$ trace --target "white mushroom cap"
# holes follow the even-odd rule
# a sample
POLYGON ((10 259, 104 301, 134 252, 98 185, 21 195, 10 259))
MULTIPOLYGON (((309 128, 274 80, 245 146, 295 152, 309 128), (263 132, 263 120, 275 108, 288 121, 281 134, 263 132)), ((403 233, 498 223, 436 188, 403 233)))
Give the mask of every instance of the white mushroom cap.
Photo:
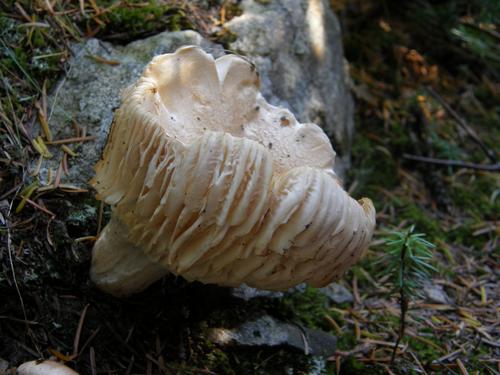
POLYGON ((98 198, 113 206, 113 221, 94 247, 91 277, 98 286, 113 294, 128 294, 143 288, 169 271, 191 280, 233 286, 243 283, 256 288, 281 290, 303 282, 320 287, 338 277, 359 258, 370 241, 375 223, 375 211, 369 198, 356 202, 342 189, 332 169, 335 155, 328 138, 317 124, 300 124, 288 110, 270 105, 259 93, 259 79, 253 65, 236 55, 226 55, 217 60, 197 47, 182 47, 174 53, 155 57, 137 83, 125 91, 121 107, 117 110, 109 139, 102 159, 97 165, 93 184, 98 192, 98 198))
POLYGON ((17 374, 20 375, 78 375, 78 373, 61 363, 50 360, 43 361, 34 361, 26 362, 17 368, 17 374))

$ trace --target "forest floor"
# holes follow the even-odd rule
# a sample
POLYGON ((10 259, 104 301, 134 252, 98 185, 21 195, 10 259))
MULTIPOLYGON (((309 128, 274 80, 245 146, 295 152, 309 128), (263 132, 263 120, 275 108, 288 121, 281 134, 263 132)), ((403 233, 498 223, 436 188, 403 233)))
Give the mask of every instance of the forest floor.
POLYGON ((334 374, 401 373, 500 374, 499 240, 500 186, 498 156, 500 140, 499 29, 494 23, 500 7, 496 1, 444 1, 435 6, 424 0, 408 2, 346 1, 331 1, 341 20, 356 104, 356 132, 352 151, 353 164, 345 185, 354 197, 368 196, 376 203, 378 224, 374 240, 364 259, 340 281, 351 291, 355 302, 332 307, 326 304, 325 296, 313 289, 274 300, 259 299, 246 302, 230 299, 228 290, 168 277, 144 292, 127 299, 115 299, 95 290, 87 279, 92 242, 74 239, 96 235, 103 215, 91 192, 69 192, 62 189, 42 189, 28 172, 28 161, 40 152, 40 142, 33 139, 34 129, 47 120, 46 95, 64 74, 69 56, 69 44, 93 36, 121 44, 162 31, 192 28, 221 43, 228 34, 206 35, 210 24, 239 14, 237 4, 215 1, 209 9, 188 4, 136 3, 129 1, 4 1, 0 5, 0 364, 14 366, 31 359, 54 357, 85 374, 102 373, 230 374, 281 373, 310 373, 314 365, 310 357, 286 348, 221 348, 207 340, 207 327, 234 325, 265 312, 280 319, 338 335, 338 352, 326 361, 322 372, 334 374), (391 356, 399 327, 400 310, 397 289, 384 261, 387 233, 412 227, 434 245, 432 265, 437 270, 410 302, 405 336, 400 343, 395 363, 391 365, 391 356), (81 207, 80 215, 67 216, 67 207, 81 207))

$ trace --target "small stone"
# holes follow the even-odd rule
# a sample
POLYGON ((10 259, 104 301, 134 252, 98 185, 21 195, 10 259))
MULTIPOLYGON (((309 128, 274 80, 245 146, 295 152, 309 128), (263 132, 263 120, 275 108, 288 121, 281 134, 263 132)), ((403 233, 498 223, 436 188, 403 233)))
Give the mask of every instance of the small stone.
POLYGON ((372 298, 367 298, 363 300, 363 305, 367 308, 376 309, 380 309, 384 307, 384 302, 386 302, 382 300, 378 297, 370 297, 372 298))
POLYGON ((325 295, 331 303, 332 302, 336 304, 351 303, 355 302, 352 293, 344 286, 337 283, 332 283, 327 286, 319 289, 319 291, 325 295))
POLYGON ((232 289, 231 294, 233 297, 241 299, 245 301, 248 301, 255 298, 266 298, 275 299, 283 297, 283 292, 278 292, 263 290, 258 289, 250 287, 244 284, 240 286, 232 289))
POLYGON ((236 288, 232 288, 231 293, 233 297, 241 299, 245 301, 251 300, 255 298, 259 298, 278 299, 290 294, 299 293, 304 293, 307 287, 306 283, 301 283, 283 292, 271 291, 267 290, 263 290, 250 287, 244 284, 236 288))
POLYGON ((283 345, 295 348, 303 352, 308 355, 329 357, 336 351, 336 337, 322 331, 309 329, 286 323, 281 322, 267 315, 266 315, 254 321, 247 322, 234 329, 218 328, 211 329, 209 333, 209 339, 214 342, 220 345, 263 346, 279 346, 283 345))
POLYGON ((452 303, 452 300, 448 295, 441 285, 440 285, 429 284, 424 287, 425 295, 429 301, 434 303, 441 304, 448 304, 452 303))

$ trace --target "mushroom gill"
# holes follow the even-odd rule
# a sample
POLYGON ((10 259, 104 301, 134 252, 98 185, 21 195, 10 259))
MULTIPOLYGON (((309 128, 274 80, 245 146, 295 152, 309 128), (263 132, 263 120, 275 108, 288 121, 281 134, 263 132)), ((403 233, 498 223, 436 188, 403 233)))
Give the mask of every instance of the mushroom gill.
POLYGON ((254 66, 241 57, 229 55, 216 59, 197 47, 190 46, 154 58, 138 81, 124 92, 122 103, 115 116, 102 160, 95 167, 96 175, 92 182, 98 193, 97 197, 112 206, 112 218, 94 246, 91 278, 102 289, 116 295, 125 295, 143 289, 169 272, 194 280, 228 286, 236 286, 243 283, 256 288, 282 290, 303 282, 319 287, 338 277, 359 258, 370 241, 375 223, 375 212, 370 199, 354 200, 341 187, 333 169, 335 155, 328 138, 316 124, 300 124, 288 110, 270 105, 259 92, 259 80, 254 66))

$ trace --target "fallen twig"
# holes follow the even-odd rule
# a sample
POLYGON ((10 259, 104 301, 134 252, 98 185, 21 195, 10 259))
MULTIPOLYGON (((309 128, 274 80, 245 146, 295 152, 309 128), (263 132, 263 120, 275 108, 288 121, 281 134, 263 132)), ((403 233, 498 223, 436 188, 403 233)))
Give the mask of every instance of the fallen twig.
POLYGON ((114 60, 109 60, 104 58, 97 55, 88 55, 88 56, 98 63, 114 66, 120 65, 121 63, 120 61, 114 60))
POLYGON ((89 306, 89 304, 86 304, 81 314, 75 336, 73 347, 73 352, 72 354, 75 358, 79 353, 78 349, 80 340, 81 332, 83 327, 83 323, 85 319, 86 313, 89 306))
POLYGON ((454 119, 459 126, 463 128, 474 142, 476 142, 483 151, 494 164, 497 160, 494 152, 487 147, 477 134, 457 112, 435 91, 431 87, 427 86, 426 89, 445 109, 454 119))
POLYGON ((49 142, 45 142, 46 144, 51 145, 61 144, 72 143, 82 142, 87 141, 91 141, 96 139, 96 136, 87 136, 85 137, 77 137, 64 139, 51 141, 49 142))
POLYGON ((90 347, 89 354, 90 359, 91 371, 92 375, 97 375, 96 363, 95 356, 95 352, 93 347, 90 347))
POLYGON ((342 331, 340 327, 336 321, 331 317, 328 315, 324 315, 325 320, 334 328, 338 336, 342 335, 342 331))
POLYGON ((80 350, 78 354, 79 355, 81 355, 83 353, 86 348, 99 332, 101 328, 100 326, 95 330, 94 330, 87 340, 86 340, 84 344, 80 350))
POLYGON ((456 357, 463 353, 463 349, 461 348, 453 352, 447 354, 433 361, 433 364, 436 364, 447 361, 452 361, 456 357))
POLYGON ((9 320, 15 322, 23 323, 29 325, 36 325, 40 324, 39 322, 35 321, 29 321, 8 316, 2 315, 0 315, 0 319, 4 319, 9 320))
POLYGON ((465 162, 457 160, 440 159, 409 154, 405 154, 402 156, 406 159, 415 161, 447 166, 465 168, 495 172, 500 171, 500 162, 492 165, 488 165, 472 163, 465 162))
POLYGON ((469 375, 469 373, 465 367, 462 362, 458 357, 456 360, 456 362, 457 364, 461 374, 464 375, 469 375))
POLYGON ((422 365, 418 358, 414 353, 410 351, 409 353, 412 357, 417 365, 420 369, 424 375, 428 375, 427 371, 425 369, 422 365))
POLYGON ((52 219, 56 217, 56 215, 51 211, 37 203, 29 199, 26 199, 26 203, 27 203, 49 215, 52 219))

